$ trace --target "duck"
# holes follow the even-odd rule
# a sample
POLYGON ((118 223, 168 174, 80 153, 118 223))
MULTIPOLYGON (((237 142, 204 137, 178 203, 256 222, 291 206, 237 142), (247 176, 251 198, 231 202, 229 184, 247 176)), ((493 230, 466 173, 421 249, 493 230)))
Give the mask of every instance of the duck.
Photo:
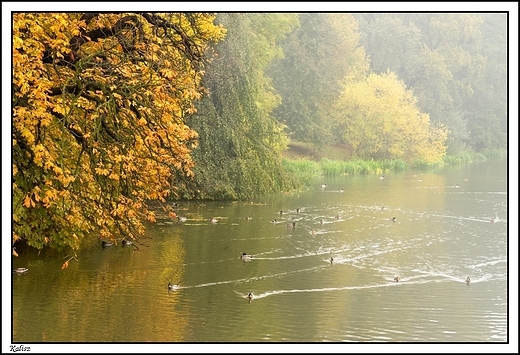
POLYGON ((171 284, 169 281, 168 285, 168 289, 169 291, 177 289, 180 286, 176 284, 171 284))
POLYGON ((385 176, 383 175, 379 177, 380 180, 384 180, 385 178, 385 176))
POLYGON ((213 223, 217 223, 218 221, 214 216, 211 220, 210 218, 210 222, 213 223))
POLYGON ((250 302, 251 302, 253 298, 253 295, 250 291, 246 297, 249 301, 250 302))
POLYGON ((319 223, 321 224, 325 224, 324 223, 323 219, 320 219, 319 223))
POLYGON ((248 221, 252 219, 252 217, 247 216, 249 217, 245 217, 245 221, 246 220, 248 221))
POLYGON ((394 279, 395 282, 397 282, 401 281, 401 278, 399 276, 395 276, 394 279))
POLYGON ((113 245, 113 242, 109 241, 102 241, 102 247, 109 247, 113 245))
POLYGON ((339 220, 340 218, 340 214, 338 213, 335 217, 335 219, 339 220))
POLYGON ((251 261, 252 257, 252 255, 247 253, 241 253, 243 254, 239 257, 244 261, 251 261))
POLYGON ((465 281, 467 285, 470 285, 471 281, 470 277, 468 276, 465 281))
POLYGON ((396 220, 396 217, 392 217, 391 220, 393 222, 397 221, 396 220))
POLYGON ((12 271, 15 273, 19 274, 23 274, 27 272, 29 270, 26 268, 16 268, 12 271))
POLYGON ((300 212, 300 208, 296 208, 296 213, 299 213, 300 212))
POLYGON ((181 217, 182 216, 178 216, 177 218, 179 222, 186 222, 187 220, 187 218, 183 216, 181 217))
POLYGON ((296 222, 291 222, 293 223, 287 223, 286 226, 289 227, 295 228, 296 224, 296 222))
POLYGON ((283 210, 281 210, 278 212, 281 217, 283 214, 283 210))
POLYGON ((339 191, 340 193, 344 193, 344 189, 340 189, 339 191))
POLYGON ((124 239, 122 241, 122 246, 129 246, 133 244, 134 243, 130 240, 124 239))
POLYGON ((326 184, 322 184, 321 187, 321 189, 325 190, 327 186, 326 184))
POLYGON ((332 256, 330 259, 331 266, 332 265, 334 260, 332 256))
POLYGON ((276 224, 277 222, 277 220, 275 219, 271 221, 271 223, 276 224))

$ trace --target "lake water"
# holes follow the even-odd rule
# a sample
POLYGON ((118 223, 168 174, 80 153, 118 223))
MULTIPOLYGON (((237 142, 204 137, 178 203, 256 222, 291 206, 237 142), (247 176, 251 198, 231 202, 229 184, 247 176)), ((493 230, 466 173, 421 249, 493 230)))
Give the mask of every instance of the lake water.
POLYGON ((160 221, 150 227, 138 250, 119 245, 103 249, 97 241, 78 253, 79 262, 72 261, 68 269, 61 270, 62 260, 53 255, 28 251, 13 259, 13 267, 28 267, 26 275, 12 275, 12 343, 79 342, 116 342, 189 343, 252 342, 458 343, 505 343, 509 341, 508 324, 508 219, 507 166, 505 161, 429 171, 412 171, 385 174, 384 179, 374 176, 325 178, 307 192, 266 197, 250 202, 180 202, 176 213, 187 218, 185 222, 160 221), (242 252, 251 253, 252 259, 241 260, 242 252), (167 286, 169 282, 179 286, 170 292, 167 286), (469 285, 464 282, 468 276, 472 279, 469 285), (254 299, 245 297, 251 292, 254 299))

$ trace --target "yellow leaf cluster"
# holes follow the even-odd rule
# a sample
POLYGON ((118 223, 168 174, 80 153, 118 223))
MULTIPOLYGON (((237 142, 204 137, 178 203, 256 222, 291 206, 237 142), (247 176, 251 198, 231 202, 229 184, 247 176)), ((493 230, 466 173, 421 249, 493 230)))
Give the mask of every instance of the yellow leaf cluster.
POLYGON ((411 91, 407 90, 403 82, 392 72, 380 74, 371 73, 365 80, 347 83, 341 97, 335 105, 336 119, 345 126, 345 138, 351 145, 358 156, 372 158, 395 158, 402 159, 408 162, 419 161, 430 163, 441 160, 447 151, 445 146, 447 131, 442 127, 431 127, 429 115, 420 112, 416 105, 416 100, 411 91))
POLYGON ((95 231, 101 237, 114 238, 123 233, 136 236, 144 233, 143 220, 155 221, 154 213, 149 212, 144 202, 153 199, 163 201, 172 191, 172 177, 178 174, 192 175, 193 162, 189 153, 196 143, 197 134, 184 124, 185 117, 195 112, 194 101, 202 96, 201 81, 204 60, 195 57, 224 36, 224 29, 214 24, 215 15, 174 13, 161 14, 121 13, 103 13, 86 16, 76 13, 18 13, 13 15, 13 218, 17 222, 13 237, 29 240, 38 248, 44 243, 54 247, 77 248, 81 239, 95 231), (156 29, 154 23, 168 22, 185 33, 182 38, 175 30, 156 29), (45 220, 35 229, 27 228, 27 224, 45 220), (117 35, 106 29, 118 29, 117 35))

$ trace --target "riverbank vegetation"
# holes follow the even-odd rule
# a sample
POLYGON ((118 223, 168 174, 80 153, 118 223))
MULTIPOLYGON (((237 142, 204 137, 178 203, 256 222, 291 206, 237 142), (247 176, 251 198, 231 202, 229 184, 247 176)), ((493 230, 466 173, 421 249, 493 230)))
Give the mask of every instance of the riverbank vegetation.
POLYGON ((292 141, 284 152, 283 165, 285 170, 297 179, 302 185, 307 187, 316 184, 322 176, 343 176, 362 175, 383 174, 392 171, 402 171, 412 169, 416 170, 436 168, 442 166, 453 166, 483 162, 487 160, 497 160, 504 159, 508 153, 504 150, 492 150, 481 153, 473 152, 465 152, 458 155, 446 155, 440 160, 430 163, 419 161, 408 163, 401 159, 354 159, 348 154, 349 149, 343 145, 337 145, 325 146, 318 150, 312 144, 296 141, 292 141))
POLYGON ((83 238, 137 239, 145 233, 145 221, 154 222, 157 208, 164 215, 176 218, 172 199, 224 199, 247 200, 256 196, 295 189, 308 184, 318 175, 378 174, 386 171, 465 163, 504 155, 507 148, 507 18, 501 13, 462 14, 234 13, 205 14, 201 13, 17 13, 13 15, 13 122, 12 127, 13 185, 13 243, 21 240, 36 248, 77 249, 83 238))

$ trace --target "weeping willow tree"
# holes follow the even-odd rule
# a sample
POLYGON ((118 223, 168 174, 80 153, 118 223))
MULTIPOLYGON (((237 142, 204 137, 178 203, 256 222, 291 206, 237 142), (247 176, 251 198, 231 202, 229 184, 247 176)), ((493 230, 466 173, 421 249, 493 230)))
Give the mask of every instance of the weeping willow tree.
POLYGON ((199 146, 193 151, 195 180, 196 185, 184 191, 184 198, 217 199, 248 199, 256 196, 289 188, 291 184, 290 178, 283 172, 281 164, 281 151, 287 146, 288 140, 283 131, 284 127, 271 115, 272 110, 280 103, 280 98, 272 87, 270 78, 264 74, 265 67, 275 58, 283 55, 281 49, 276 45, 276 41, 298 23, 295 15, 222 13, 217 16, 216 22, 222 24, 227 30, 227 38, 216 47, 218 58, 207 67, 203 84, 209 90, 208 97, 199 102, 196 115, 189 119, 188 124, 199 134, 199 146))

